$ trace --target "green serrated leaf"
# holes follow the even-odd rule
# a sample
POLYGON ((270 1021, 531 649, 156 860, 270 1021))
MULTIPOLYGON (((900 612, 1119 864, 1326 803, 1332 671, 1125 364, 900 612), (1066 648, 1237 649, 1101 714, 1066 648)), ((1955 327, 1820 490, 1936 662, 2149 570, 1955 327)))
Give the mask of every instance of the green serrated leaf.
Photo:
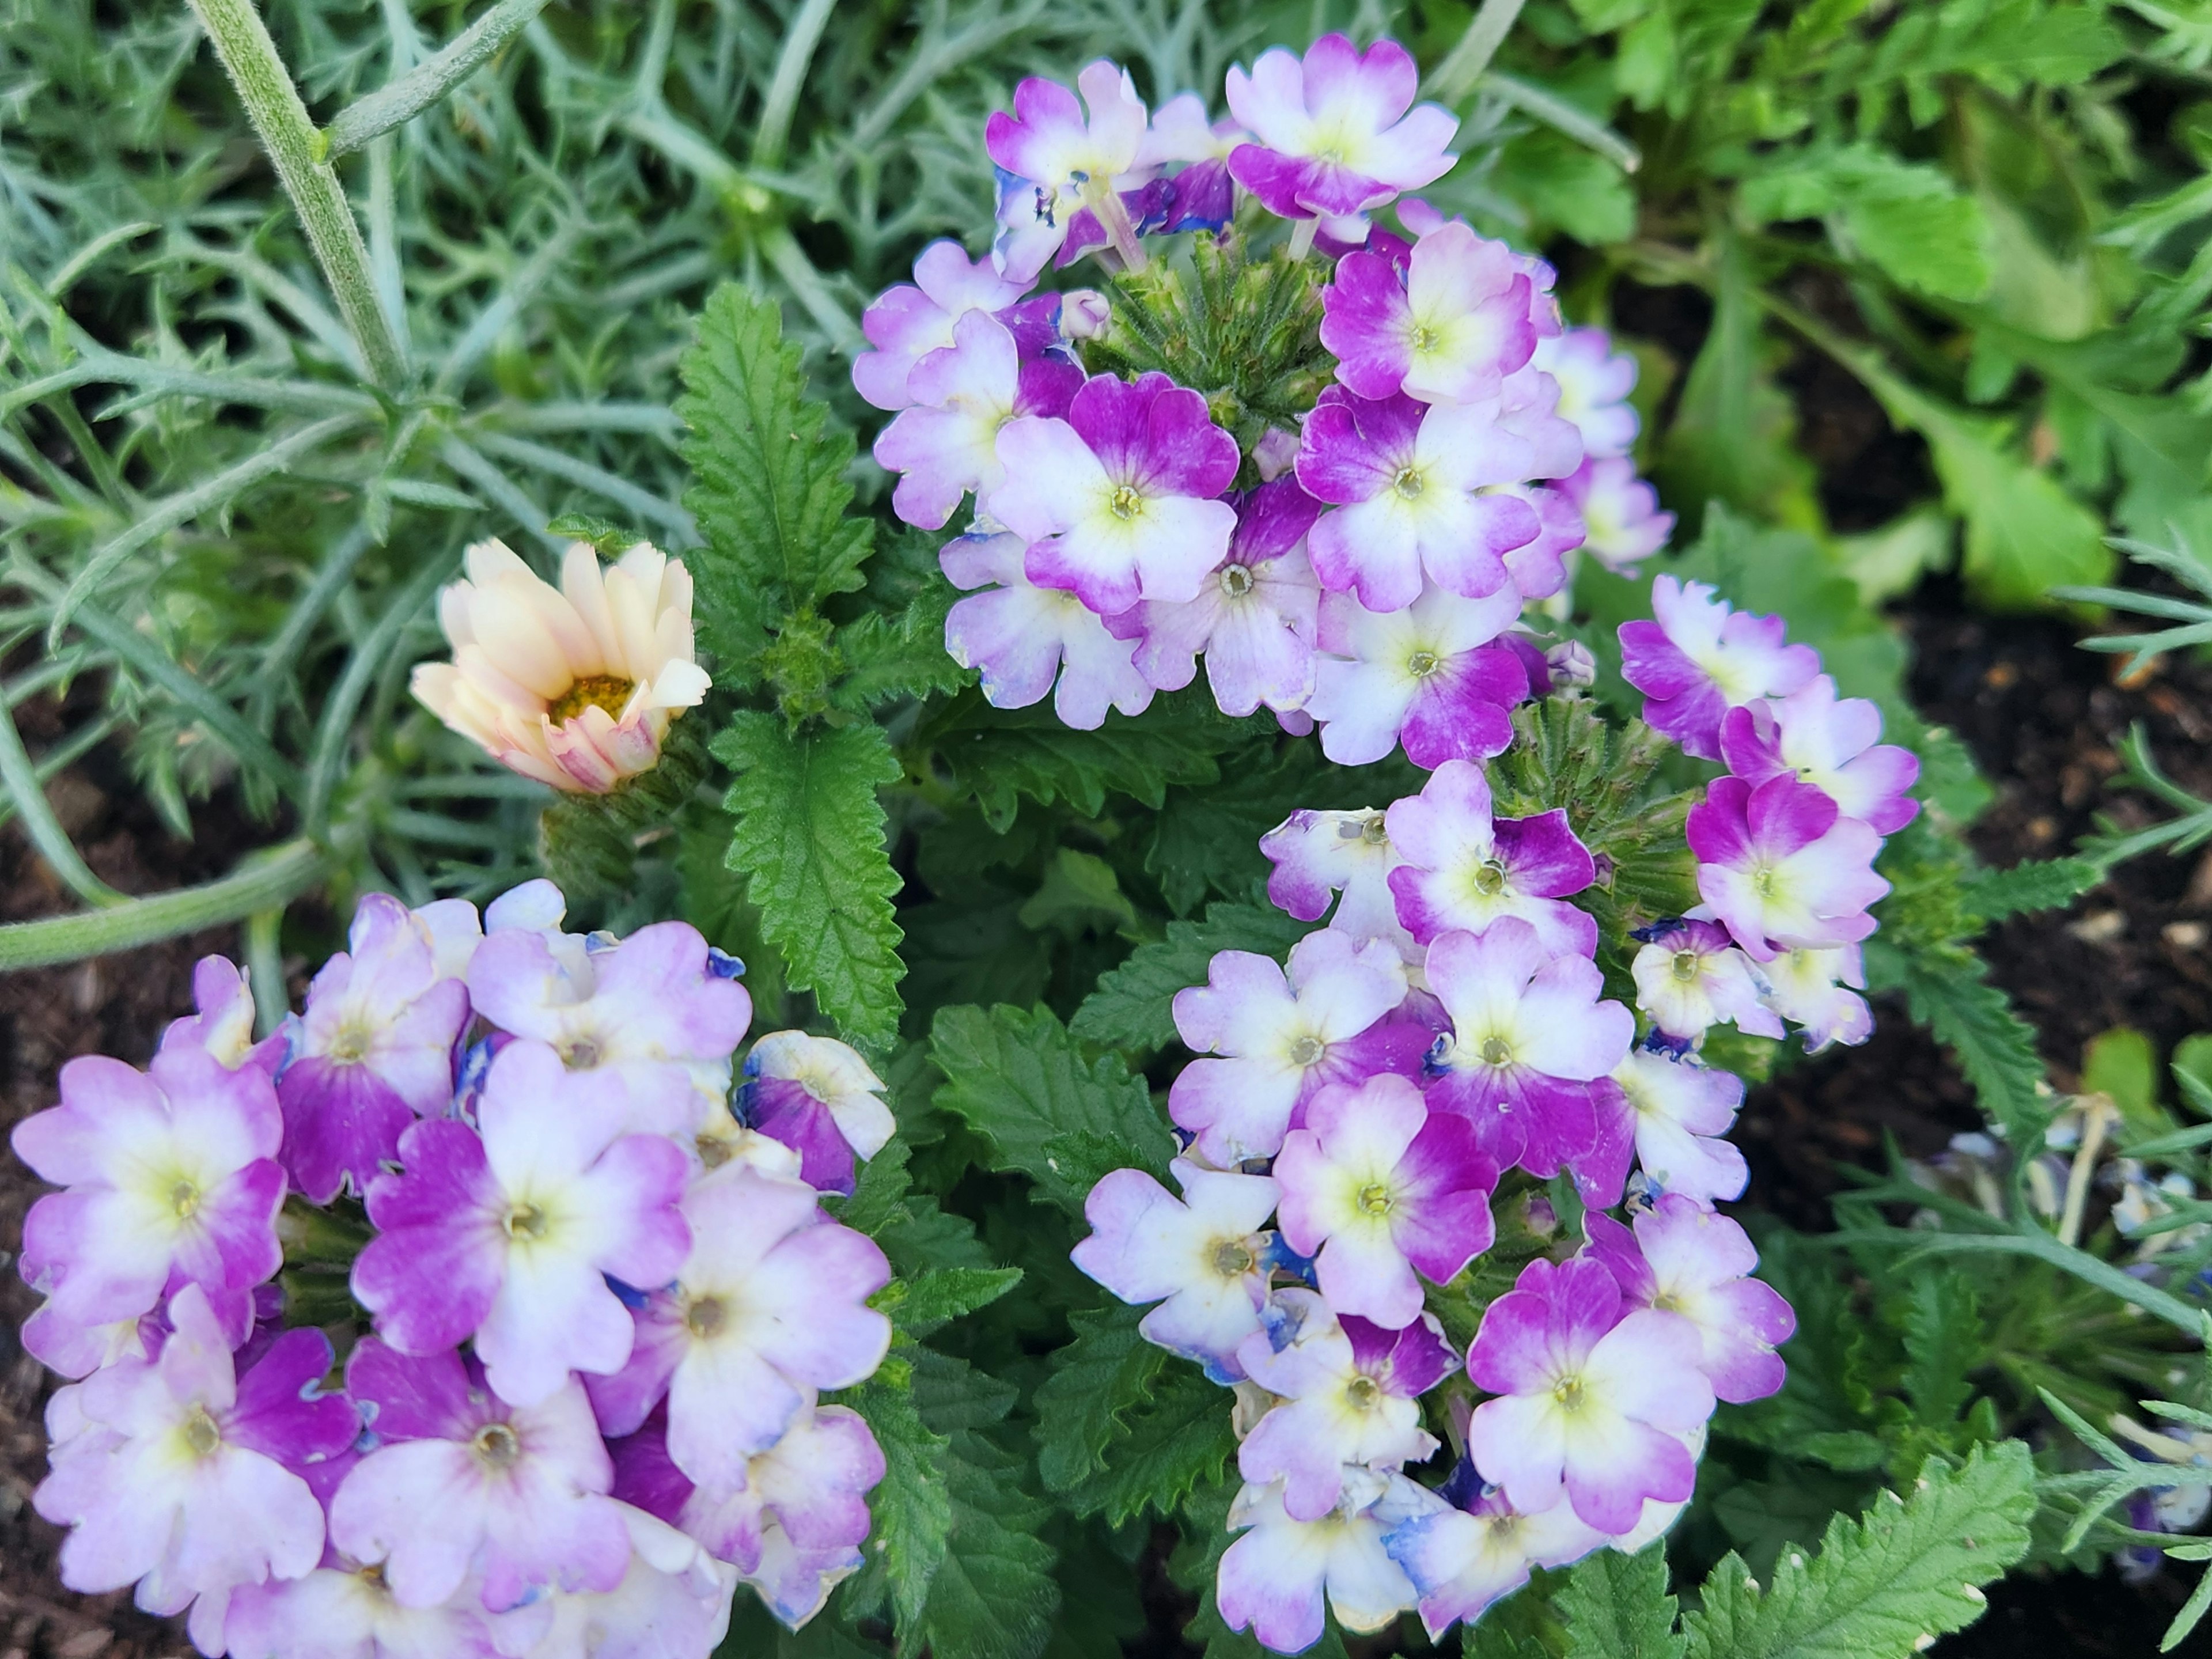
POLYGON ((954 690, 972 682, 975 674, 951 659, 945 646, 945 617, 958 593, 939 577, 929 581, 896 617, 871 611, 837 631, 835 645, 848 671, 829 694, 831 707, 857 713, 902 698, 954 690))
POLYGON ((1907 1362, 1900 1383, 1919 1423, 1933 1429, 1948 1428, 1974 1396, 1970 1375, 1984 1358, 1978 1297, 1972 1285, 1957 1271, 1923 1266, 1910 1285, 1902 1335, 1907 1362))
POLYGON ((1115 1146, 1124 1164, 1164 1173, 1174 1143, 1142 1080, 1130 1078, 1118 1057, 1087 1060, 1056 1017, 1042 1008, 1027 1012, 1002 1005, 988 1010, 961 1006, 939 1011, 930 1036, 933 1060, 947 1079, 933 1097, 936 1107, 957 1117, 993 1146, 1000 1169, 1020 1171, 1036 1181, 1042 1194, 1063 1208, 1079 1213, 1089 1186, 1058 1164, 1051 1144, 1062 1136, 1097 1135, 1115 1146))
POLYGON ((1940 1636, 1974 1622, 1987 1605, 1979 1588, 2027 1554, 2036 1502, 2033 1460, 2024 1442, 2012 1441, 1976 1449, 1958 1470, 1931 1461, 1907 1499, 1886 1492, 1857 1522, 1839 1515, 1831 1522, 1817 1556, 1785 1553, 1765 1590, 1734 1554, 1723 1559, 1703 1586, 1701 1606, 1684 1617, 1691 1659, 1911 1659, 1940 1636))
POLYGON ((1109 1445, 1102 1466, 1066 1492, 1066 1502, 1077 1515, 1100 1516, 1117 1527, 1145 1513, 1173 1514, 1193 1490, 1220 1479, 1237 1445, 1232 1425, 1233 1395, 1189 1364, 1170 1364, 1152 1382, 1141 1405, 1129 1412, 1109 1445))
POLYGON ((1986 964, 1964 948, 1908 953, 1888 949, 1877 939, 1869 941, 1866 958, 1869 988, 1877 990, 1902 990, 1912 1016, 1951 1049, 1984 1108, 2003 1127, 2014 1146, 2025 1146, 2041 1135, 2050 1109, 2037 1091, 2045 1076, 2033 1028, 2019 1018, 2004 992, 1988 980, 1986 964))
POLYGON ((912 1279, 895 1281, 904 1291, 884 1309, 898 1329, 916 1339, 924 1338, 954 1320, 977 1310, 1011 1291, 1024 1276, 1018 1267, 952 1267, 927 1271, 912 1279))
POLYGON ((1313 927, 1261 902, 1223 902, 1209 905, 1201 921, 1176 921, 1168 923, 1164 939, 1139 946, 1119 967, 1103 975, 1070 1021, 1070 1031, 1081 1039, 1133 1052, 1148 1052, 1164 1047, 1176 1037, 1170 1006, 1175 994, 1190 986, 1206 983, 1212 957, 1222 950, 1240 950, 1278 957, 1313 927))
MULTIPOLYGON (((896 1626, 903 1632, 920 1622, 933 1581, 946 1557, 954 1522, 953 1503, 946 1489, 945 1468, 951 1449, 950 1437, 932 1431, 923 1421, 909 1386, 895 1386, 881 1373, 843 1397, 866 1421, 884 1454, 886 1474, 869 1495, 871 1577, 881 1573, 880 1593, 888 1597, 896 1626)), ((858 1593, 865 1602, 866 1586, 858 1593)))
POLYGON ((1685 1638, 1675 1630, 1676 1601, 1668 1592, 1668 1575, 1664 1543, 1652 1543, 1633 1556, 1601 1547, 1574 1565, 1555 1601, 1568 1626, 1567 1659, 1678 1659, 1686 1648, 1685 1638))
POLYGON ((679 364, 685 391, 674 410, 690 429, 679 448, 696 480, 684 498, 706 544, 688 560, 696 586, 698 615, 708 642, 731 669, 745 674, 781 618, 810 609, 829 595, 856 589, 872 539, 872 520, 847 515, 854 444, 850 434, 824 432, 826 405, 808 399, 799 346, 785 342, 777 304, 726 283, 709 295, 700 318, 697 340, 679 364))
POLYGON ((1963 884, 1962 900, 1968 913, 1992 924, 2014 915, 2066 907, 2103 880, 2104 870, 2089 860, 2069 857, 2043 860, 2026 860, 2008 869, 1979 869, 1963 884))
POLYGON ((1125 1414, 1145 1397, 1151 1382, 1168 1364, 1168 1355, 1137 1334, 1143 1310, 1115 1304, 1075 1312, 1070 1317, 1076 1337, 1050 1355, 1048 1375, 1035 1395, 1039 1470, 1048 1492, 1061 1492, 1071 1489, 1105 1466, 1108 1447, 1125 1426, 1125 1414))
POLYGON ((736 819, 726 862, 747 878, 749 898, 762 914, 762 933, 782 954, 793 988, 812 990, 822 1010, 862 1046, 885 1048, 896 1038, 902 1006, 897 987, 905 969, 896 951, 902 936, 890 902, 902 884, 890 866, 877 789, 902 775, 881 730, 872 724, 811 728, 792 736, 772 715, 747 710, 735 715, 712 749, 737 774, 723 804, 736 819))

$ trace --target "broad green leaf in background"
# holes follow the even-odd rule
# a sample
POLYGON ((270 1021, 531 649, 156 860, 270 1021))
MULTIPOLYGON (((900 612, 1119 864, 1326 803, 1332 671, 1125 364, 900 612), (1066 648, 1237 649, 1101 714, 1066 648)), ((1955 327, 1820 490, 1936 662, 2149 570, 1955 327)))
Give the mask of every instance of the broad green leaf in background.
POLYGON ((889 861, 878 788, 902 775, 880 727, 869 724, 787 732, 782 721, 763 712, 743 711, 714 742, 713 750, 736 775, 723 805, 736 817, 726 862, 747 878, 749 900, 761 912, 763 934, 781 952, 793 988, 813 990, 819 1006, 854 1042, 879 1049, 895 1040, 902 1006, 897 987, 905 969, 896 951, 902 936, 890 902, 902 884, 889 861))
POLYGON ((1936 167, 1905 161, 1873 144, 1856 143, 1825 154, 1809 153, 1747 179, 1739 198, 1755 222, 1836 216, 1849 244, 1904 286, 1954 300, 1977 300, 1990 284, 1989 232, 1979 204, 1936 167))

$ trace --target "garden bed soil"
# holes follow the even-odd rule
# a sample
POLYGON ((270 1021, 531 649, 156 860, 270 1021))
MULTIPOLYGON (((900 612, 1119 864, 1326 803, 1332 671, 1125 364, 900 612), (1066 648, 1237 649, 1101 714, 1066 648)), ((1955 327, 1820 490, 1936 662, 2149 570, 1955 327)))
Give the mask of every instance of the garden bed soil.
MULTIPOLYGON (((1998 794, 1971 833, 1981 856, 1995 865, 2063 853, 2103 811, 2132 825, 2155 817, 2142 800, 2106 791, 2130 722, 2144 721, 2161 763, 2186 787, 2212 794, 2212 670, 2171 663, 2137 684, 2116 684, 2107 659, 2081 651, 2063 621, 1979 616, 1941 583, 1923 590, 1900 619, 1917 651, 1912 696, 1928 720, 1950 726, 1971 748, 1998 794)), ((2157 854, 2122 868, 2069 913, 2006 922, 1984 942, 1994 975, 2041 1033, 2055 1083, 2071 1084, 2087 1040, 2118 1024, 2145 1030, 2163 1052, 2192 1031, 2212 1030, 2212 854, 2182 860, 2157 854)), ((1970 1091, 1946 1055, 1894 1007, 1886 1007, 1870 1042, 1793 1066, 1751 1097, 1741 1127, 1759 1202, 1796 1226, 1820 1229, 1845 1168, 1878 1164, 1887 1135, 1911 1155, 1926 1155, 1980 1121, 1970 1091)), ((141 1614, 124 1594, 79 1597, 59 1588, 55 1557, 61 1534, 28 1507, 45 1467, 41 1409, 52 1382, 15 1342, 15 1329, 36 1300, 12 1272, 24 1215, 40 1188, 10 1158, 0 1163, 0 1659, 162 1659, 190 1651, 179 1624, 141 1614)), ((238 950, 234 927, 138 951, 0 979, 0 1116, 9 1124, 52 1103, 58 1067, 74 1055, 100 1052, 143 1063, 167 1020, 189 1010, 191 964, 203 953, 238 950)), ((2035 1659, 2044 1655, 2118 1659, 2150 1653, 2186 1587, 2170 1573, 2138 1589, 2108 1573, 2096 1578, 2019 1579, 1994 1588, 1985 1620, 1936 1650, 1953 1659, 2035 1659)), ((155 891, 216 875, 257 832, 217 803, 204 811, 197 842, 178 842, 149 812, 116 755, 99 751, 56 781, 51 797, 94 870, 124 892, 155 891)), ((0 832, 0 921, 36 917, 71 907, 14 826, 0 832)), ((1179 1611, 1157 1575, 1156 1633, 1140 1644, 1148 1655, 1176 1652, 1179 1611)), ((23 710, 26 738, 35 750, 55 734, 53 710, 23 710)))

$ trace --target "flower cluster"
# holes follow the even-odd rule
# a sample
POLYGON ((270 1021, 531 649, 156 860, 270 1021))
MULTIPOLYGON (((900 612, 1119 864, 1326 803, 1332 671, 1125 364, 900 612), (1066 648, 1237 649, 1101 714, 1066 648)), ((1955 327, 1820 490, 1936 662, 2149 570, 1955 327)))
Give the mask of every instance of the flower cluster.
POLYGON ((1300 58, 1278 48, 1227 75, 1228 119, 1215 123, 1191 93, 1149 112, 1126 70, 1099 61, 1067 88, 1031 78, 986 132, 1000 185, 998 240, 988 260, 941 241, 867 311, 855 386, 892 418, 874 445, 902 519, 933 531, 974 498, 969 529, 941 550, 945 574, 969 594, 951 610, 946 645, 998 707, 1024 707, 1054 693, 1060 719, 1087 730, 1205 675, 1221 709, 1242 717, 1265 707, 1346 764, 1378 759, 1401 744, 1419 765, 1497 754, 1510 737, 1506 710, 1549 684, 1544 655, 1518 628, 1524 606, 1562 593, 1577 549, 1623 569, 1660 548, 1673 525, 1628 459, 1638 419, 1626 401, 1637 366, 1599 331, 1564 329, 1547 267, 1404 194, 1449 169, 1455 118, 1416 97, 1413 59, 1389 40, 1362 51, 1332 33, 1300 58), (1296 427, 1240 419, 1236 397, 1159 372, 1097 372, 1101 352, 1149 326, 1127 283, 1146 269, 1157 239, 1198 230, 1237 254, 1273 218, 1290 226, 1278 259, 1302 286, 1308 317, 1296 427), (1031 292, 1042 272, 1091 253, 1113 291, 1031 292), (1401 235, 1373 222, 1394 202, 1401 235))
POLYGON ((1703 904, 1687 917, 1650 929, 1633 967, 1640 999, 1661 1039, 1686 1047, 1718 1022, 1762 1036, 1783 1035, 1778 1015, 1802 1026, 1807 1048, 1864 1041, 1871 1030, 1859 945, 1876 927, 1867 908, 1889 889, 1872 868, 1885 836, 1909 823, 1919 808, 1907 794, 1919 772, 1910 750, 1881 743, 1881 712, 1869 700, 1842 697, 1811 647, 1787 643, 1782 618, 1738 612, 1705 586, 1660 574, 1652 584, 1653 620, 1626 623, 1620 629, 1624 678, 1645 695, 1644 718, 1692 755, 1726 763, 1686 822, 1703 904))
POLYGON ((58 1191, 31 1210, 21 1271, 46 1300, 23 1328, 26 1347, 70 1379, 48 1408, 52 1469, 33 1501, 64 1526, 63 1579, 82 1592, 136 1588, 149 1611, 182 1613, 202 1653, 268 1659, 641 1653, 702 1659, 720 1642, 740 1581, 794 1628, 857 1566, 884 1459, 865 1422, 818 1395, 866 1380, 885 1354, 890 1328, 866 1302, 890 1278, 882 1252, 819 1206, 891 1133, 878 1079, 850 1048, 793 1031, 763 1036, 733 1070, 752 1012, 738 963, 675 921, 616 937, 564 933, 560 892, 539 880, 488 906, 364 897, 343 951, 316 974, 303 1010, 258 1043, 247 979, 220 957, 198 965, 196 1015, 173 1023, 147 1071, 92 1056, 64 1068, 60 1104, 17 1126, 15 1151, 58 1191))

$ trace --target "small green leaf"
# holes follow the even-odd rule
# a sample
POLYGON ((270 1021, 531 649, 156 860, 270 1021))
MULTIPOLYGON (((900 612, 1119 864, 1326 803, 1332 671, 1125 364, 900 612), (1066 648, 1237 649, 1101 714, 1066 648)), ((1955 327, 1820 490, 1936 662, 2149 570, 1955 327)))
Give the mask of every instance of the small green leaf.
POLYGON ((1175 994, 1188 987, 1206 983, 1212 955, 1223 950, 1240 950, 1277 957, 1312 929, 1313 924, 1297 921, 1269 905, 1256 902, 1217 902, 1208 907, 1202 921, 1171 921, 1164 939, 1139 946, 1122 964, 1103 976, 1070 1022, 1071 1032, 1081 1038, 1137 1053, 1158 1050, 1176 1038, 1170 1006, 1175 994))
POLYGON ((914 1279, 894 1281, 904 1288, 904 1293, 884 1309, 898 1329, 917 1339, 925 1338, 945 1325, 991 1304, 1013 1289, 1024 1276, 1018 1267, 984 1268, 957 1267, 928 1271, 914 1279))
POLYGON ((1978 870, 1966 883, 1962 897, 1970 914, 1990 924, 2014 915, 2065 907, 2103 881, 2104 870, 2088 860, 2063 857, 2045 860, 2027 860, 2008 868, 1978 870))
POLYGON ((1676 1602, 1668 1592, 1668 1575, 1664 1543, 1652 1543, 1632 1557, 1612 1548, 1600 1548, 1575 1565, 1556 1601, 1569 1626, 1568 1659, 1680 1659, 1686 1641, 1675 1629, 1676 1602))

